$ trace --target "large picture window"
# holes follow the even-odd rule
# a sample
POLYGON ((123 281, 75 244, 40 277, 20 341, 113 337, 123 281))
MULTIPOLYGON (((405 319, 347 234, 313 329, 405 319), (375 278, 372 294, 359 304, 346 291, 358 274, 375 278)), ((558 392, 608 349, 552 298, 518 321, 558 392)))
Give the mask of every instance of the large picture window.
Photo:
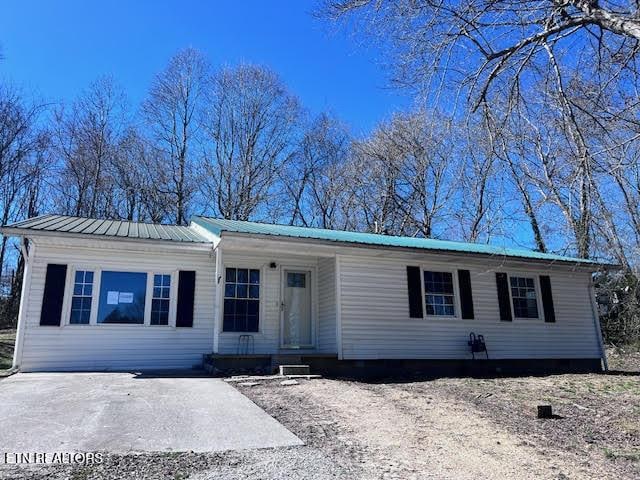
POLYGON ((77 270, 75 274, 72 301, 71 300, 70 324, 90 324, 90 319, 93 289, 93 285, 94 271, 77 270))
POLYGON ((427 315, 436 316, 455 316, 453 276, 451 272, 444 272, 424 271, 425 302, 427 315))
POLYGON ((97 323, 120 324, 143 324, 144 320, 147 280, 147 273, 129 272, 103 271, 101 275, 100 286, 99 306, 97 323))
POLYGON ((228 332, 258 332, 259 328, 259 307, 260 285, 260 270, 256 269, 234 268, 226 268, 225 273, 224 305, 223 324, 223 331, 228 332))
POLYGON ((514 312, 514 316, 518 318, 538 318, 538 311, 537 298, 534 279, 530 277, 510 277, 510 283, 513 306, 514 312))

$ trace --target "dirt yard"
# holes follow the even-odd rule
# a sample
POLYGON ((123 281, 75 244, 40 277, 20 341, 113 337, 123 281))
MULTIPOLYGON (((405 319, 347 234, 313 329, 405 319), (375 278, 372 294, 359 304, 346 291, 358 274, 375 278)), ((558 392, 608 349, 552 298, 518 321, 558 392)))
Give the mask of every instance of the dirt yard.
POLYGON ((247 478, 328 480, 333 479, 454 479, 640 479, 640 353, 610 354, 611 373, 603 374, 484 379, 445 379, 370 383, 336 379, 300 380, 298 385, 282 386, 279 381, 262 382, 253 387, 237 386, 241 391, 301 438, 307 445, 296 447, 203 454, 189 452, 170 454, 119 455, 105 454, 105 463, 89 467, 75 466, 41 466, 0 468, 0 478, 19 479, 169 479, 226 480, 247 478), (557 418, 543 421, 536 418, 536 405, 552 404, 557 418))
POLYGON ((5 370, 10 368, 12 364, 13 355, 15 338, 15 329, 0 329, 0 375, 4 369, 5 370))
POLYGON ((242 388, 243 392, 283 423, 307 443, 357 472, 356 478, 523 479, 567 479, 640 478, 640 357, 625 357, 619 366, 613 360, 612 368, 626 368, 607 375, 569 375, 492 379, 445 379, 399 383, 371 383, 331 380, 305 381, 296 386, 284 387, 274 383, 242 388), (536 405, 552 404, 557 418, 543 421, 536 418, 536 405))

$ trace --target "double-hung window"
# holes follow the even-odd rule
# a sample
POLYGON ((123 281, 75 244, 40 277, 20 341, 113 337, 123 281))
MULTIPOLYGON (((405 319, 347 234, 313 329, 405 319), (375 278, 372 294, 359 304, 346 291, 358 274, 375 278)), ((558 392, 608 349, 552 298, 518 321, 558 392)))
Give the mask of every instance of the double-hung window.
POLYGON ((534 278, 528 277, 518 277, 512 276, 510 279, 511 294, 513 306, 514 316, 517 318, 539 318, 538 310, 537 297, 534 278))
POLYGON ((170 275, 162 274, 154 274, 153 294, 152 299, 150 325, 168 325, 169 319, 170 293, 171 279, 170 275))
POLYGON ((225 275, 224 301, 223 324, 223 331, 228 332, 259 332, 259 327, 260 279, 260 269, 236 268, 225 268, 225 275))
POLYGON ((90 324, 90 319, 92 302, 94 271, 76 270, 75 274, 72 299, 71 302, 71 308, 69 324, 90 324))
POLYGON ((429 316, 448 316, 452 317, 456 315, 454 303, 455 294, 454 289, 453 274, 449 272, 423 271, 426 313, 429 316))

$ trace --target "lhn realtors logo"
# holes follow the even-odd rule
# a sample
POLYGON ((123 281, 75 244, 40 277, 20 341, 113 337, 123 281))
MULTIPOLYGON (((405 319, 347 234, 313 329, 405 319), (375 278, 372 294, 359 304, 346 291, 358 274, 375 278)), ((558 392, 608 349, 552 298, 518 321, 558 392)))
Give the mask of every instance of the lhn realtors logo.
POLYGON ((79 464, 86 465, 99 464, 104 461, 103 453, 83 452, 4 452, 2 455, 2 462, 6 464, 79 464))

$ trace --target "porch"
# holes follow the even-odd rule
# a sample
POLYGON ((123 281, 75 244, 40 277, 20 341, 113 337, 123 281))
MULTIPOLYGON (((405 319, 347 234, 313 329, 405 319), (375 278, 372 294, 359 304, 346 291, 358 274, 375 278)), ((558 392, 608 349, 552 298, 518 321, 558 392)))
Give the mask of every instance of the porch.
POLYGON ((218 365, 240 365, 245 364, 260 368, 273 363, 273 357, 290 356, 291 361, 298 357, 337 356, 336 313, 336 256, 321 256, 286 253, 269 248, 231 249, 218 246, 216 254, 217 303, 213 351, 210 359, 215 359, 218 365))

